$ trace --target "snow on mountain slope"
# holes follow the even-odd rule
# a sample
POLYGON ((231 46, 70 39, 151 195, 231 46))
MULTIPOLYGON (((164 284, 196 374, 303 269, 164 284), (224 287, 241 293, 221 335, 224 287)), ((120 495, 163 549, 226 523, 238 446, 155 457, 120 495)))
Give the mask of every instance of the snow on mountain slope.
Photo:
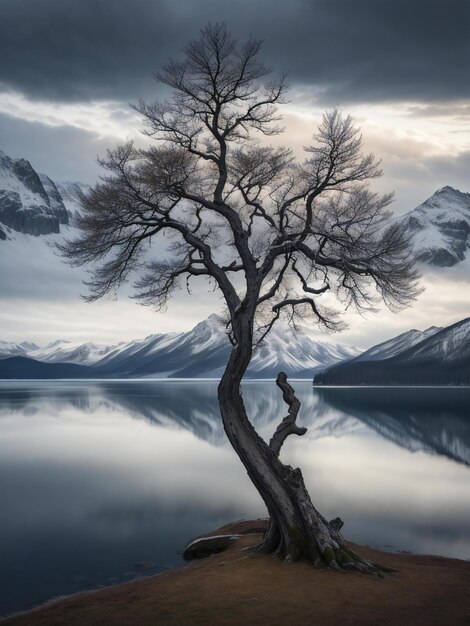
POLYGON ((72 226, 73 225, 77 216, 81 210, 81 204, 85 198, 85 194, 92 188, 90 186, 79 182, 57 182, 56 186, 60 194, 63 203, 68 212, 72 226))
POLYGON ((0 341, 0 358, 2 358, 19 355, 26 356, 27 352, 24 347, 14 342, 4 341, 0 341))
POLYGON ((361 352, 355 348, 331 342, 314 340, 300 331, 296 331, 290 327, 274 326, 271 332, 260 346, 254 353, 249 369, 249 375, 263 374, 268 377, 275 376, 281 370, 292 375, 297 375, 310 370, 310 373, 339 361, 352 358, 361 352))
POLYGON ((218 316, 213 315, 203 322, 196 325, 192 330, 185 333, 174 333, 150 335, 144 339, 121 344, 113 349, 94 365, 101 373, 108 374, 139 376, 152 376, 165 377, 171 375, 182 377, 197 376, 208 370, 208 363, 213 363, 214 357, 218 361, 216 366, 221 366, 228 359, 229 344, 223 326, 218 316), (190 368, 195 365, 197 372, 179 375, 180 371, 190 368))
MULTIPOLYGON (((171 372, 171 377, 218 377, 222 374, 230 352, 230 345, 227 337, 225 324, 219 316, 211 315, 208 319, 196 325, 191 331, 172 338, 171 344, 167 345, 161 343, 151 351, 151 358, 146 358, 132 374, 136 375, 150 375, 161 372, 171 372)), ((259 378, 274 378, 281 369, 291 376, 309 378, 315 370, 343 359, 357 355, 358 349, 334 344, 317 342, 305 335, 284 327, 275 327, 255 352, 246 377, 259 378)))
POLYGON ((98 361, 114 348, 114 346, 109 346, 92 342, 82 343, 75 343, 65 340, 57 340, 41 348, 36 348, 27 352, 28 356, 39 361, 54 363, 64 362, 86 365, 90 365, 98 361))
POLYGON ((378 344, 367 350, 354 359, 356 361, 373 361, 392 357, 409 348, 429 337, 441 330, 439 327, 430 327, 424 331, 420 331, 415 329, 410 330, 382 343, 378 344))
POLYGON ((39 349, 35 343, 26 341, 19 343, 8 341, 0 341, 0 358, 3 358, 13 356, 26 356, 30 351, 39 349))
POLYGON ((451 363, 466 360, 470 360, 470 318, 466 318, 448 327, 441 329, 426 340, 421 342, 405 351, 400 355, 403 360, 424 360, 429 361, 431 360, 442 363, 451 363))
POLYGON ((25 341, 24 341, 19 344, 17 344, 27 352, 38 349, 39 347, 38 345, 33 342, 25 341))
POLYGON ((438 189, 428 200, 398 219, 403 225, 407 233, 411 235, 413 247, 419 261, 442 267, 452 266, 464 260, 470 245, 470 194, 462 192, 449 186, 438 189))
MULTIPOLYGON (((103 374, 132 375, 135 370, 141 368, 145 370, 148 364, 156 360, 154 368, 161 378, 166 375, 168 368, 166 363, 168 356, 164 363, 161 360, 162 354, 167 355, 172 352, 173 347, 182 333, 168 333, 151 335, 142 340, 136 340, 119 344, 115 346, 101 359, 94 364, 103 374), (160 368, 163 364, 163 370, 160 368)), ((145 375, 146 372, 139 372, 139 375, 145 375)))

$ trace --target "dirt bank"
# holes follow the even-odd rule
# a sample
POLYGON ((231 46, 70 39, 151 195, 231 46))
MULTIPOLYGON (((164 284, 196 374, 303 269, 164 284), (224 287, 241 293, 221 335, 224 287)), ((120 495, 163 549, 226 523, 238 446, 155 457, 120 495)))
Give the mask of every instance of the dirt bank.
MULTIPOLYGON (((424 626, 437 625, 470 624, 470 562, 437 557, 385 553, 354 545, 355 550, 369 559, 400 570, 381 579, 356 573, 340 573, 335 571, 317 570, 307 563, 284 564, 276 557, 260 555, 245 549, 256 544, 260 537, 259 532, 244 535, 226 551, 161 575, 74 596, 51 603, 33 611, 5 620, 2 625, 74 626, 135 625, 143 626, 190 625, 316 625, 379 624, 424 626)), ((247 529, 247 523, 225 527, 224 532, 236 533, 247 529)))

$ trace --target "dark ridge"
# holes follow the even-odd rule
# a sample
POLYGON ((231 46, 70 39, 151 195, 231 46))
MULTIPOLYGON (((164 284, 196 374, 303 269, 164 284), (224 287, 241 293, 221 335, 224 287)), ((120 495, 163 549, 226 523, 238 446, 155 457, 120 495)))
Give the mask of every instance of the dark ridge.
POLYGON ((30 358, 19 356, 14 356, 0 360, 0 379, 39 379, 80 378, 90 378, 95 377, 95 373, 92 368, 85 366, 68 363, 44 363, 30 358))

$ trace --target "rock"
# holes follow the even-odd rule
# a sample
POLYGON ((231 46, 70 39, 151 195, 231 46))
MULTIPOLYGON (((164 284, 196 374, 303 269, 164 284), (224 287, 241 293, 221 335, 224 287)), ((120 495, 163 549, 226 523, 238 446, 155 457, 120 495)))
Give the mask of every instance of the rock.
POLYGON ((183 558, 186 560, 205 558, 211 555, 225 551, 232 543, 240 538, 240 535, 215 535, 217 536, 202 537, 191 541, 186 547, 183 554, 183 558))
POLYGON ((269 521, 267 518, 252 520, 241 520, 227 524, 216 530, 203 536, 218 535, 226 535, 230 534, 233 535, 256 534, 264 534, 268 527, 269 521))
POLYGON ((14 159, 16 160, 9 159, 10 163, 10 170, 23 185, 28 190, 41 198, 45 205, 49 205, 48 195, 43 186, 39 176, 28 161, 24 159, 14 159))

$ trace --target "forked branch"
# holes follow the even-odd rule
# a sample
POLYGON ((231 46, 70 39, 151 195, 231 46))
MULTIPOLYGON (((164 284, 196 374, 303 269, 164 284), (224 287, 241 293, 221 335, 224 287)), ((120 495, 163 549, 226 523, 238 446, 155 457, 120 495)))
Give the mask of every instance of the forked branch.
POLYGON ((287 416, 282 421, 277 428, 269 443, 270 447, 278 457, 281 449, 285 440, 289 435, 294 434, 301 436, 307 432, 307 428, 297 426, 296 420, 301 404, 299 400, 295 395, 294 388, 287 382, 287 376, 284 372, 280 372, 277 377, 276 383, 283 393, 283 400, 289 407, 287 416))

